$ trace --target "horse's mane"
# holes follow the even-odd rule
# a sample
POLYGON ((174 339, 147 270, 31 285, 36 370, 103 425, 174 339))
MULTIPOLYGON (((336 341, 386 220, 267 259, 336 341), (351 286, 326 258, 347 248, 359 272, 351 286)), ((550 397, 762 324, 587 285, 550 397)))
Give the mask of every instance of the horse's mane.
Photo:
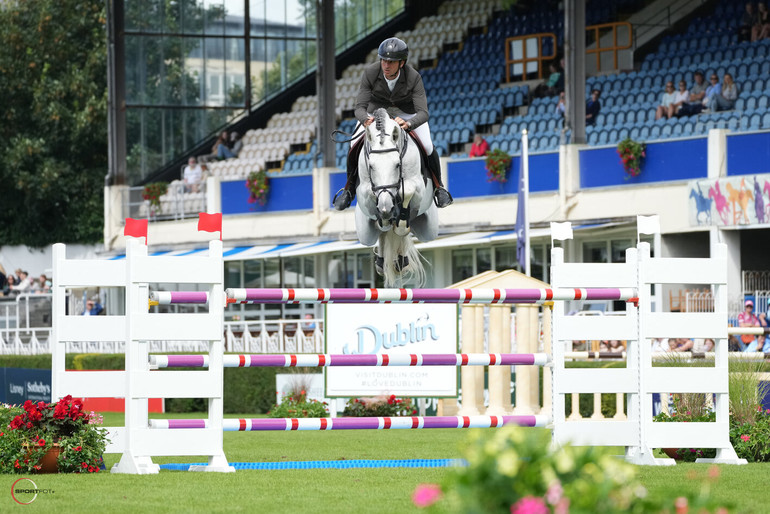
POLYGON ((384 144, 385 132, 385 123, 390 117, 386 109, 382 108, 378 108, 374 113, 376 130, 378 131, 380 138, 380 145, 384 144))

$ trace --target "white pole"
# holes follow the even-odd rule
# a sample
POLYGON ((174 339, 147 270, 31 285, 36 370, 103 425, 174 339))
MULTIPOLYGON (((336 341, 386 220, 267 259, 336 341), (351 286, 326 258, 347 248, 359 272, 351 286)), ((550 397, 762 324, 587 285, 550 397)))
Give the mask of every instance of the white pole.
POLYGON ((523 160, 521 171, 523 178, 523 185, 525 221, 525 226, 524 230, 525 236, 525 267, 527 276, 532 276, 531 269, 530 239, 529 232, 530 219, 529 206, 529 192, 528 169, 528 140, 527 129, 522 129, 522 152, 521 157, 523 160))

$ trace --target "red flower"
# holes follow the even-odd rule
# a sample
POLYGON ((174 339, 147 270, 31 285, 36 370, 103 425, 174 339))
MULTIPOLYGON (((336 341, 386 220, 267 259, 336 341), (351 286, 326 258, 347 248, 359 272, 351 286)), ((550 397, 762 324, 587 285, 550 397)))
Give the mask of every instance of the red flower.
POLYGON ((16 429, 20 428, 24 423, 21 416, 17 415, 11 422, 9 425, 10 428, 15 430, 16 429))
POLYGON ((28 429, 32 429, 34 426, 32 422, 27 422, 26 426, 27 426, 28 429))
POLYGON ((74 448, 73 451, 80 451, 82 450, 82 446, 78 446, 74 448))
POLYGON ((18 459, 16 459, 15 462, 14 466, 17 468, 20 468, 20 464, 18 459))
POLYGON ((42 447, 45 446, 46 443, 44 439, 40 439, 37 444, 42 447))
POLYGON ((34 403, 30 400, 28 400, 23 404, 23 408, 25 411, 29 411, 32 407, 33 408, 34 403))
POLYGON ((412 414, 415 415, 413 414, 417 414, 418 411, 417 410, 413 410, 412 414))
POLYGON ((82 462, 81 467, 81 468, 86 469, 88 466, 89 465, 85 462, 82 462))
POLYGON ((98 468, 93 466, 88 466, 88 470, 91 474, 92 473, 98 472, 98 468))

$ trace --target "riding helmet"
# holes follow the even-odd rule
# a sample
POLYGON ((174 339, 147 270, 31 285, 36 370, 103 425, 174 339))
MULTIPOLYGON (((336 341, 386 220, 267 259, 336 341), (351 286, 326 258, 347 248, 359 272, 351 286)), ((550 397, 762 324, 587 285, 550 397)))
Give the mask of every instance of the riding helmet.
POLYGON ((380 44, 378 51, 378 58, 391 61, 406 61, 408 57, 408 47, 405 42, 398 38, 393 37, 385 40, 380 44))

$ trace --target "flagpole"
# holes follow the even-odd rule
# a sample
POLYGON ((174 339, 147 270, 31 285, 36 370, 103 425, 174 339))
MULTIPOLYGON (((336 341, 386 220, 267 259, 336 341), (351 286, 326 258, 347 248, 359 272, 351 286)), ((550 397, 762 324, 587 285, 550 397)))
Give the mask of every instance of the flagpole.
POLYGON ((521 168, 521 172, 523 176, 523 199, 519 199, 524 202, 524 211, 525 225, 524 229, 525 239, 525 268, 527 276, 531 276, 531 259, 530 246, 529 223, 530 218, 529 209, 529 200, 528 159, 528 136, 527 129, 522 129, 522 150, 521 157, 523 161, 521 168))

